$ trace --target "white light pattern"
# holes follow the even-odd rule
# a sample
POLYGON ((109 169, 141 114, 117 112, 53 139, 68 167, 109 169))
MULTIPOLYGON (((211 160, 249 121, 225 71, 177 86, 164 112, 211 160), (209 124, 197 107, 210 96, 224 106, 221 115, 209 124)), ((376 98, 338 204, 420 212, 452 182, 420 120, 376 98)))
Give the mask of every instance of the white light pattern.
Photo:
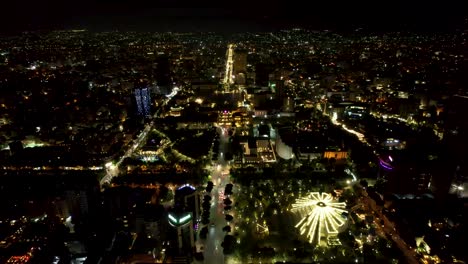
POLYGON ((346 219, 341 214, 345 211, 346 203, 342 202, 336 202, 330 194, 326 193, 312 192, 306 197, 297 199, 296 202, 292 206, 292 210, 300 212, 304 217, 299 221, 295 227, 300 229, 300 234, 302 235, 306 233, 306 235, 310 243, 316 242, 320 241, 321 236, 335 235, 339 232, 338 229, 346 223, 346 219))
POLYGON ((170 94, 166 95, 167 98, 171 98, 175 96, 180 90, 178 87, 174 87, 171 92, 170 94))
POLYGON ((191 215, 189 214, 183 217, 179 220, 179 223, 184 223, 185 221, 190 219, 191 217, 191 215))
POLYGON ((174 222, 176 225, 178 222, 178 221, 175 217, 170 214, 168 216, 172 222, 174 222))

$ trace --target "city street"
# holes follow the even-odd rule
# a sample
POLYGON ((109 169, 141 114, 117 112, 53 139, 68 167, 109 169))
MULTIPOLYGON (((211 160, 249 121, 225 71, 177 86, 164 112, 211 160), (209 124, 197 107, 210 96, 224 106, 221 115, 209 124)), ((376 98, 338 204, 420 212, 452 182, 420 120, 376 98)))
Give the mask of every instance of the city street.
POLYGON ((224 197, 224 189, 226 184, 230 182, 229 175, 229 165, 224 159, 227 149, 229 136, 226 130, 222 128, 218 128, 218 132, 220 136, 219 155, 218 160, 213 167, 211 174, 214 187, 211 194, 212 196, 212 204, 210 214, 211 223, 208 226, 209 230, 207 238, 204 242, 204 255, 205 259, 204 263, 209 264, 225 263, 222 244, 225 234, 225 232, 221 230, 226 224, 223 201, 224 197))
POLYGON ((364 189, 362 198, 361 196, 361 201, 365 206, 366 210, 372 211, 375 218, 375 222, 378 229, 386 234, 388 238, 392 239, 405 256, 408 263, 412 263, 415 264, 419 263, 417 255, 406 243, 398 234, 396 230, 395 226, 386 216, 382 214, 382 208, 376 204, 374 200, 368 196, 366 191, 364 189), (381 221, 383 221, 383 226, 380 225, 381 221))
MULTIPOLYGON (((124 159, 132 156, 134 152, 142 146, 146 141, 148 135, 154 125, 154 121, 149 122, 151 123, 146 124, 144 128, 140 133, 134 141, 133 139, 131 146, 129 146, 126 152, 120 158, 119 157, 115 163, 116 164, 108 163, 105 164, 106 174, 100 181, 101 187, 105 183, 110 183, 112 180, 112 178, 118 176, 119 174, 118 168, 124 159)), ((159 107, 153 116, 153 120, 159 117, 162 107, 166 105, 173 97, 179 90, 175 87, 173 93, 168 98, 164 100, 160 108, 159 107)))

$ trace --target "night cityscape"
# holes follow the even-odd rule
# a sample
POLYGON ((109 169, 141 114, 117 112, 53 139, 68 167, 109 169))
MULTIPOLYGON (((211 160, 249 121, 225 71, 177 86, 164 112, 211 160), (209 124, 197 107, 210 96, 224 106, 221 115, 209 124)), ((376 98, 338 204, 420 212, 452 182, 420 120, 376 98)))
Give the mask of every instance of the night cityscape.
POLYGON ((106 264, 187 263, 200 264, 289 263, 407 263, 411 264, 468 263, 468 13, 451 1, 437 5, 421 2, 374 5, 365 9, 365 4, 333 1, 305 6, 298 2, 268 1, 233 3, 234 7, 220 7, 218 2, 200 1, 200 7, 186 0, 158 1, 147 7, 140 1, 84 1, 80 3, 19 2, 5 4, 0 29, 0 263, 75 264, 106 264))

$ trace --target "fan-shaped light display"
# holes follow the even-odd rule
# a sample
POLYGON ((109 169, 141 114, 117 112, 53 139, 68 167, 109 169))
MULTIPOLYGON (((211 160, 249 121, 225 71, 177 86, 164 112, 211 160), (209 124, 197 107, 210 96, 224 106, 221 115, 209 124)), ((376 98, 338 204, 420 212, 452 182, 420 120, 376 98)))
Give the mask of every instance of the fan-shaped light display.
POLYGON ((344 210, 346 203, 342 202, 337 202, 330 194, 326 193, 312 192, 306 197, 297 199, 296 202, 292 206, 292 210, 301 213, 302 218, 295 227, 300 229, 301 236, 305 233, 311 244, 316 240, 317 244, 322 236, 336 235, 339 231, 339 228, 343 226, 346 222, 346 217, 341 214, 348 211, 344 210))

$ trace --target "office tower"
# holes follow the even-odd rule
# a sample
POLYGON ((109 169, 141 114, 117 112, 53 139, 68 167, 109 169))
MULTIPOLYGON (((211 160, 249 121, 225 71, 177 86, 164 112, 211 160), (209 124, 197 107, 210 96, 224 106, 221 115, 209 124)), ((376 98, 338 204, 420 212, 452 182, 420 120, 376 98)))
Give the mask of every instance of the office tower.
POLYGON ((199 192, 193 186, 186 184, 181 186, 176 190, 175 199, 176 201, 176 205, 178 205, 184 208, 184 211, 189 211, 191 212, 193 217, 198 221, 200 217, 200 212, 199 214, 200 208, 200 200, 201 198, 199 192))
POLYGON ((239 50, 235 50, 234 54, 233 65, 233 73, 235 77, 235 83, 238 84, 243 85, 245 84, 247 68, 247 51, 237 49, 239 50))
POLYGON ((275 91, 276 97, 279 101, 280 100, 286 96, 285 91, 285 84, 283 80, 276 80, 275 83, 275 91))
POLYGON ((177 238, 179 251, 183 252, 184 246, 184 240, 186 240, 184 234, 184 229, 188 228, 190 248, 195 250, 195 245, 194 230, 193 226, 194 224, 193 220, 193 216, 191 212, 185 212, 178 210, 168 213, 168 220, 169 224, 176 228, 177 232, 177 238))
POLYGON ((175 194, 174 203, 174 207, 172 211, 168 213, 168 223, 177 229, 178 244, 179 250, 183 251, 184 248, 187 249, 186 245, 184 246, 184 241, 186 241, 186 234, 188 230, 189 244, 191 249, 195 249, 194 226, 198 221, 200 198, 198 191, 191 185, 186 184, 178 187, 175 194))
POLYGON ((268 86, 269 82, 269 75, 271 72, 272 71, 270 66, 264 63, 258 63, 255 67, 255 84, 258 86, 264 87, 268 86))
POLYGON ((418 157, 412 153, 404 152, 406 151, 400 152, 396 155, 384 154, 380 156, 378 161, 379 163, 378 177, 387 182, 386 187, 386 192, 405 195, 408 194, 420 194, 427 193, 429 190, 432 182, 433 170, 430 161, 425 161, 422 157, 418 157))
POLYGON ((444 112, 445 118, 443 140, 447 155, 444 156, 446 164, 444 167, 444 175, 449 175, 449 177, 438 177, 437 181, 440 186, 439 188, 444 192, 449 189, 451 193, 455 193, 459 196, 464 197, 468 196, 467 192, 464 186, 468 185, 468 156, 467 152, 468 146, 468 122, 465 120, 468 115, 468 96, 459 95, 455 95, 448 101, 446 109, 444 112))
POLYGON ((171 85, 170 70, 170 61, 168 56, 166 55, 161 55, 157 57, 156 62, 156 70, 155 72, 157 85, 161 87, 166 87, 171 85))
MULTIPOLYGON (((449 100, 447 106, 445 128, 443 140, 452 156, 452 160, 455 164, 454 163, 454 168, 458 166, 465 167, 464 165, 468 164, 468 156, 466 151, 468 147, 468 144, 466 139, 468 136, 468 122, 466 122, 466 117, 468 114, 468 96, 456 95, 449 100)), ((462 169, 466 170, 466 168, 462 168, 462 169)))
POLYGON ((148 88, 139 88, 135 89, 135 99, 136 101, 138 114, 142 116, 148 116, 152 113, 150 112, 151 100, 149 90, 148 88))
POLYGON ((247 70, 247 51, 238 49, 239 50, 235 50, 234 54, 233 71, 235 75, 239 74, 240 73, 245 73, 247 70))

